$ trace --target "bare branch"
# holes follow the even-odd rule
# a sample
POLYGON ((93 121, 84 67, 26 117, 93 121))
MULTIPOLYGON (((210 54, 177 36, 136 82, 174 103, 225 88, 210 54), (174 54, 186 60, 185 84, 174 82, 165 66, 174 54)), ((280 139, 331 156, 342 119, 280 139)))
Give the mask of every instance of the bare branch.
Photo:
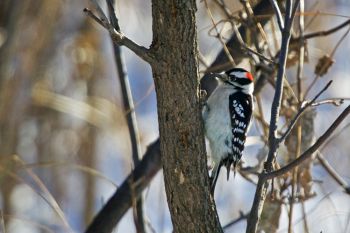
POLYGON ((104 22, 99 18, 95 15, 93 13, 89 8, 84 8, 83 12, 87 14, 87 15, 93 19, 99 24, 103 27, 106 27, 104 22))
POLYGON ((284 30, 284 24, 282 16, 280 9, 276 0, 270 0, 270 2, 273 8, 276 15, 278 25, 281 32, 284 30))
POLYGON ((135 53, 137 55, 144 60, 149 63, 151 63, 155 60, 151 50, 137 44, 127 37, 111 24, 106 16, 96 1, 97 0, 90 0, 94 7, 97 12, 96 16, 90 9, 86 8, 83 11, 90 17, 106 29, 108 30, 113 41, 115 43, 121 46, 125 46, 135 53))
POLYGON ((243 40, 242 36, 240 34, 238 27, 233 22, 232 26, 235 33, 238 41, 243 49, 247 50, 247 53, 251 53, 256 55, 263 60, 264 60, 272 64, 276 65, 277 63, 271 59, 260 53, 256 51, 255 51, 247 46, 243 40))
POLYGON ((161 168, 160 145, 159 140, 157 140, 148 147, 146 152, 141 162, 137 165, 133 171, 116 191, 113 195, 99 212, 94 219, 86 231, 86 233, 93 233, 97 232, 102 233, 110 233, 126 212, 132 205, 132 201, 133 195, 139 198, 144 188, 148 186, 150 182, 157 173, 161 168))
POLYGON ((336 51, 344 40, 350 31, 350 26, 349 28, 343 35, 336 44, 333 49, 330 55, 325 55, 321 58, 320 58, 318 63, 316 66, 315 71, 316 77, 315 75, 314 79, 308 87, 304 95, 304 96, 308 96, 307 95, 317 81, 319 77, 325 75, 328 71, 331 66, 334 62, 334 60, 332 59, 336 51))
POLYGON ((115 1, 113 0, 106 0, 107 6, 108 6, 108 10, 110 21, 113 27, 118 31, 120 31, 120 28, 117 16, 116 17, 114 6, 115 1))
POLYGON ((106 25, 107 27, 109 23, 107 16, 104 13, 102 9, 99 5, 96 0, 90 0, 90 1, 93 5, 96 10, 98 15, 102 22, 104 22, 106 25))
POLYGON ((345 100, 350 100, 349 98, 331 98, 329 99, 321 100, 317 102, 314 102, 312 105, 313 107, 325 104, 332 104, 336 106, 339 106, 344 103, 345 100))
POLYGON ((332 80, 330 80, 324 88, 309 102, 305 103, 298 112, 291 122, 289 126, 283 135, 278 139, 277 139, 279 144, 280 143, 284 141, 287 136, 288 136, 298 120, 305 110, 310 107, 313 106, 314 103, 320 95, 328 89, 332 82, 332 80))
POLYGON ((347 123, 346 125, 335 134, 330 138, 328 140, 320 149, 321 150, 326 147, 332 142, 339 136, 344 132, 350 127, 350 123, 347 123))
MULTIPOLYGON (((278 145, 278 141, 276 137, 277 127, 277 123, 279 116, 279 112, 281 105, 282 96, 283 90, 283 78, 285 74, 285 69, 289 44, 290 37, 290 33, 292 24, 291 22, 295 14, 295 10, 292 15, 291 2, 287 0, 287 5, 285 23, 285 27, 282 33, 282 40, 280 53, 279 58, 279 64, 277 76, 276 81, 275 93, 271 109, 271 116, 269 134, 269 146, 270 150, 268 158, 267 163, 271 165, 275 155, 278 145), (287 16, 290 15, 290 18, 287 16)), ((297 5, 299 2, 298 0, 295 4, 297 5)))
POLYGON ((339 116, 334 122, 326 131, 313 145, 295 160, 283 167, 278 170, 272 172, 260 174, 263 179, 271 179, 278 176, 282 175, 289 171, 311 157, 313 153, 317 151, 317 150, 330 136, 334 131, 347 116, 350 112, 350 104, 339 116))
MULTIPOLYGON (((279 117, 282 97, 283 91, 283 78, 285 74, 285 70, 287 58, 289 43, 291 35, 291 29, 296 10, 299 4, 300 0, 296 1, 294 6, 292 9, 292 1, 288 0, 287 3, 285 18, 285 26, 282 32, 282 39, 280 52, 279 57, 279 65, 278 69, 276 82, 275 93, 271 109, 271 116, 269 132, 269 152, 267 160, 265 163, 265 170, 269 172, 272 170, 272 164, 275 157, 278 146, 278 141, 276 137, 277 133, 277 124, 279 117)), ((246 233, 255 233, 257 229, 258 224, 266 196, 268 184, 264 178, 263 173, 259 178, 254 199, 249 218, 248 219, 246 233)))
POLYGON ((342 187, 347 194, 350 194, 350 186, 336 171, 328 162, 319 151, 318 151, 316 155, 320 163, 323 167, 334 180, 342 187))
POLYGON ((217 25, 214 20, 213 16, 206 0, 204 0, 205 6, 208 14, 210 18, 214 28, 216 32, 216 36, 219 40, 222 45, 226 55, 228 59, 232 66, 235 66, 236 64, 225 43, 220 32, 219 31, 217 27, 217 25))
MULTIPOLYGON (((305 40, 317 37, 326 36, 327 36, 337 31, 350 24, 350 19, 331 29, 323 31, 320 31, 304 35, 304 40, 305 40)), ((295 39, 298 40, 298 38, 295 39)))
MULTIPOLYGON (((231 37, 226 43, 226 47, 230 48, 230 52, 235 59, 235 63, 240 63, 247 55, 243 52, 237 37, 237 33, 234 33, 231 37)), ((268 0, 265 0, 261 1, 252 8, 254 15, 269 15, 269 17, 262 18, 259 22, 263 26, 268 22, 270 21, 270 14, 272 18, 272 14, 273 10, 271 6, 271 5, 268 0)), ((208 70, 208 72, 214 72, 221 71, 229 67, 230 63, 227 62, 228 60, 226 56, 225 51, 222 49, 218 54, 208 70)), ((241 25, 239 29, 240 34, 245 37, 244 40, 246 41, 247 32, 247 28, 245 26, 241 25)))
POLYGON ((240 212, 240 216, 237 218, 231 221, 224 226, 223 225, 223 230, 227 230, 230 227, 234 225, 243 220, 247 219, 249 215, 249 213, 243 213, 241 210, 240 212))

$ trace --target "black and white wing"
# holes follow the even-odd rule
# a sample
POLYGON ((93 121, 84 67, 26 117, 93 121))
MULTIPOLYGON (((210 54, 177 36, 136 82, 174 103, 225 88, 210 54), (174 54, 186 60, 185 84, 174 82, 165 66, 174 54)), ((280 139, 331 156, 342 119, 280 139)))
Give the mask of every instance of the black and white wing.
POLYGON ((232 153, 228 155, 228 156, 223 162, 227 169, 227 178, 229 175, 231 165, 232 163, 235 169, 242 156, 243 151, 247 133, 251 120, 253 107, 252 96, 241 92, 237 92, 229 95, 229 108, 231 120, 232 144, 231 143, 232 149, 232 153))

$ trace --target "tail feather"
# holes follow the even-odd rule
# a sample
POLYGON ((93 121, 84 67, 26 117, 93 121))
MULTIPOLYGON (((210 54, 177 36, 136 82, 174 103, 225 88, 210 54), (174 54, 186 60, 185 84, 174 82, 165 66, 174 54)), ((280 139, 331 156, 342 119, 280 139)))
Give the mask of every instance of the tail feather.
POLYGON ((221 168, 223 164, 222 161, 218 164, 215 164, 215 165, 211 174, 210 180, 211 182, 210 187, 211 194, 214 198, 214 193, 216 184, 219 174, 221 168))
POLYGON ((229 180, 229 177, 231 169, 231 165, 233 165, 234 169, 234 177, 236 174, 236 166, 238 162, 231 159, 227 159, 225 160, 221 160, 220 163, 216 164, 215 165, 212 171, 210 179, 211 183, 210 182, 211 192, 212 196, 214 196, 215 187, 216 185, 220 170, 223 165, 226 167, 227 173, 227 180, 229 180))

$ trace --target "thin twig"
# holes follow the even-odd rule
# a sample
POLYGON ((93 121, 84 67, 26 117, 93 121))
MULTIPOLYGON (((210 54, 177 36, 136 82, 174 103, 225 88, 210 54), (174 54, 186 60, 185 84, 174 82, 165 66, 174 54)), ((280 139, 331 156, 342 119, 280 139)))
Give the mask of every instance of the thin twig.
POLYGON ((260 53, 256 51, 255 51, 247 46, 248 45, 242 44, 241 43, 242 48, 246 50, 247 50, 248 53, 251 53, 257 56, 263 60, 264 60, 272 64, 277 65, 277 63, 271 59, 260 53))
POLYGON ((350 194, 350 186, 336 171, 328 162, 319 151, 316 154, 317 158, 322 166, 333 179, 342 187, 347 194, 350 194))
POLYGON ((308 149, 301 155, 295 160, 291 162, 283 167, 275 171, 267 173, 264 173, 260 176, 264 179, 271 179, 278 176, 282 175, 288 172, 295 167, 299 165, 312 156, 314 152, 316 152, 318 148, 324 144, 324 143, 347 116, 350 112, 350 104, 339 116, 320 138, 308 149))
POLYGON ((237 65, 236 64, 226 45, 226 44, 223 39, 220 32, 219 31, 217 27, 217 25, 214 21, 214 19, 210 9, 209 8, 207 1, 208 0, 204 0, 205 6, 207 10, 207 12, 210 18, 214 28, 216 32, 216 36, 219 40, 222 45, 227 57, 229 61, 232 65, 233 66, 237 65))
POLYGON ((272 64, 277 65, 277 63, 271 59, 260 53, 256 51, 255 51, 247 46, 245 42, 244 42, 242 37, 236 24, 234 23, 232 23, 232 26, 235 33, 238 41, 243 49, 247 50, 248 53, 252 53, 256 55, 263 60, 264 60, 272 64))
POLYGON ((305 233, 309 233, 310 232, 309 229, 307 218, 306 210, 305 206, 305 202, 302 198, 301 205, 302 203, 302 215, 303 221, 304 231, 305 233))
MULTIPOLYGON (((121 48, 118 44, 114 43, 113 46, 116 66, 119 80, 121 88, 124 111, 128 111, 126 115, 127 124, 128 126, 132 152, 133 165, 137 166, 140 161, 141 152, 141 148, 139 132, 138 130, 135 111, 133 111, 134 105, 130 87, 129 79, 128 77, 124 59, 121 48), (132 109, 131 111, 127 110, 132 109)), ((145 232, 145 229, 143 213, 143 202, 142 198, 137 199, 134 194, 134 200, 136 204, 133 209, 135 226, 139 233, 145 232)), ((111 25, 118 31, 120 31, 120 27, 118 21, 113 5, 114 5, 114 0, 106 0, 108 8, 109 16, 111 25)))
MULTIPOLYGON (((260 33, 262 40, 266 46, 266 52, 270 55, 268 56, 272 57, 272 53, 268 43, 266 42, 268 41, 267 36, 265 32, 261 23, 255 19, 255 14, 251 5, 249 1, 247 0, 240 0, 245 9, 246 12, 248 17, 248 22, 252 27, 249 29, 252 31, 253 35, 258 35, 258 32, 260 33), (255 29, 258 29, 258 31, 257 30, 255 29)), ((256 38, 256 36, 252 38, 254 40, 254 44, 256 48, 256 49, 261 55, 262 51, 262 50, 259 45, 260 43, 257 36, 256 38)))
POLYGON ((325 142, 323 146, 319 149, 321 150, 326 147, 333 141, 350 127, 350 123, 347 123, 346 125, 335 134, 325 142))
POLYGON ((141 58, 147 62, 150 63, 154 62, 155 60, 153 53, 148 49, 135 43, 135 42, 131 40, 122 33, 114 28, 112 24, 111 24, 96 0, 90 0, 90 1, 94 7, 97 12, 96 16, 90 9, 86 8, 84 8, 83 12, 85 13, 94 20, 102 26, 109 31, 111 37, 114 43, 117 43, 118 45, 125 46, 128 48, 141 58))
MULTIPOLYGON (((272 9, 271 4, 267 1, 259 1, 258 4, 254 5, 253 9, 254 15, 267 15, 260 20, 259 21, 262 26, 263 26, 271 20, 269 19, 273 16, 270 13, 272 9)), ((230 39, 226 42, 226 47, 231 48, 230 51, 233 56, 234 56, 236 64, 241 62, 243 58, 247 57, 246 53, 243 53, 241 48, 236 45, 240 45, 239 44, 237 40, 237 36, 234 32, 230 39)), ((211 65, 209 69, 211 72, 221 71, 229 66, 221 65, 227 63, 227 60, 226 55, 223 49, 218 53, 218 54, 211 65)), ((240 25, 239 30, 240 34, 246 37, 247 37, 247 29, 244 25, 240 25)), ((232 19, 232 17, 229 18, 232 19)))
POLYGON ((336 106, 339 106, 344 103, 345 100, 350 100, 350 98, 331 98, 329 99, 321 100, 312 104, 313 107, 325 104, 332 104, 336 106))
MULTIPOLYGON (((326 36, 327 36, 337 31, 350 24, 350 19, 333 28, 328 30, 322 31, 320 31, 304 35, 304 40, 306 40, 317 37, 326 36)), ((300 38, 296 38, 297 41, 300 38)))
POLYGON ((231 221, 225 225, 223 226, 223 230, 227 230, 230 227, 245 219, 247 219, 247 218, 249 215, 249 213, 243 213, 241 210, 240 212, 240 216, 237 218, 231 221))
POLYGON ((278 25, 281 32, 284 30, 284 24, 282 15, 280 9, 276 0, 270 0, 270 2, 273 8, 276 15, 278 25))
MULTIPOLYGON (((320 2, 319 1, 315 1, 315 3, 307 8, 309 9, 307 10, 315 12, 315 11, 317 12, 313 15, 312 15, 311 19, 309 19, 305 26, 305 30, 312 24, 317 17, 318 15, 319 17, 320 12, 316 10, 317 7, 320 2)), ((304 13, 305 15, 305 12, 304 13)))
MULTIPOLYGON (((329 56, 329 59, 332 59, 335 53, 339 47, 340 45, 344 40, 349 33, 350 31, 350 26, 349 28, 343 35, 336 44, 331 53, 329 56)), ((312 88, 319 78, 320 76, 319 72, 314 78, 312 82, 309 86, 305 92, 304 97, 306 97, 307 96, 309 92, 312 88)), ((321 73, 324 72, 325 69, 328 69, 327 66, 323 66, 321 69, 321 73)))
POLYGON ((215 0, 214 3, 216 3, 226 16, 228 19, 232 18, 232 14, 233 15, 230 11, 229 8, 228 8, 223 0, 215 0))
POLYGON ((105 25, 103 21, 95 15, 93 13, 89 8, 84 8, 83 12, 93 19, 99 24, 103 27, 105 27, 105 25))
POLYGON ((280 143, 284 141, 285 139, 290 133, 293 128, 300 117, 308 107, 312 106, 317 99, 321 94, 327 90, 333 81, 331 79, 324 88, 309 102, 306 102, 301 108, 291 122, 289 126, 283 135, 278 139, 278 143, 280 143))
POLYGON ((336 44, 331 53, 330 52, 330 57, 333 57, 338 48, 345 38, 346 38, 350 31, 350 26, 348 29, 342 36, 336 44))

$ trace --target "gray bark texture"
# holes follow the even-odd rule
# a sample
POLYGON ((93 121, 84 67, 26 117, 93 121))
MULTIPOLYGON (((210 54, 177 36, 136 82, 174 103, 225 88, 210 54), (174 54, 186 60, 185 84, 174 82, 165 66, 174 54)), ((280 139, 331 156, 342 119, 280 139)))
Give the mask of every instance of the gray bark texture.
POLYGON ((152 0, 153 40, 151 50, 158 61, 151 64, 156 88, 160 137, 160 145, 167 198, 173 224, 174 232, 222 232, 216 211, 214 202, 209 193, 209 182, 207 169, 203 127, 200 113, 199 84, 197 54, 197 38, 195 20, 196 4, 195 0, 152 0))

